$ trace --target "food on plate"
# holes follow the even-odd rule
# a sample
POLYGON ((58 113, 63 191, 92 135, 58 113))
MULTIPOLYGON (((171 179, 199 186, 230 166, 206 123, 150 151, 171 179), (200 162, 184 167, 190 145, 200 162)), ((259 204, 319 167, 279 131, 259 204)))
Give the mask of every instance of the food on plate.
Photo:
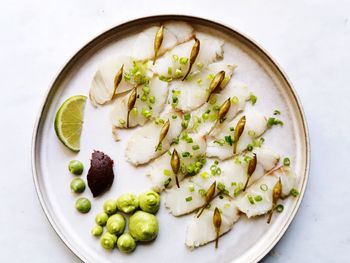
MULTIPOLYGON (((182 81, 185 80, 190 73, 193 65, 195 62, 198 56, 200 49, 200 41, 196 38, 194 38, 194 42, 195 41, 192 47, 189 59, 189 65, 187 71, 187 72, 182 79, 182 81)), ((181 61, 180 62, 181 64, 181 61)))
MULTIPOLYGON (((134 166, 148 166, 146 174, 150 178, 151 189, 140 194, 124 193, 117 198, 105 201, 102 211, 95 216, 95 225, 90 232, 94 236, 100 236, 101 246, 109 250, 117 246, 120 252, 129 253, 135 250, 137 243, 151 241, 157 237, 159 229, 158 221, 155 215, 160 208, 160 194, 165 195, 165 206, 170 214, 177 217, 193 213, 186 229, 185 245, 192 249, 214 241, 217 249, 221 236, 231 230, 242 214, 248 218, 266 215, 268 224, 272 221, 276 211, 283 212, 282 200, 290 195, 297 196, 298 192, 295 188, 297 179, 288 157, 283 159, 283 166, 278 166, 280 155, 263 144, 265 140, 262 135, 274 126, 283 126, 284 122, 277 118, 281 112, 276 109, 269 119, 261 112, 260 103, 255 106, 257 98, 248 85, 237 78, 247 77, 244 64, 239 69, 232 59, 239 60, 240 56, 227 50, 224 40, 217 36, 199 32, 186 23, 178 21, 171 21, 150 27, 139 33, 127 52, 117 54, 101 64, 93 77, 89 92, 89 98, 94 106, 103 105, 108 110, 115 141, 120 140, 119 134, 123 135, 124 131, 130 134, 125 143, 125 160, 134 166)), ((61 142, 74 152, 80 151, 80 141, 86 96, 73 96, 62 104, 55 117, 55 131, 61 142)), ((99 196, 110 188, 114 181, 113 160, 101 151, 93 151, 87 178, 88 185, 94 197, 99 196)), ((75 206, 80 213, 88 213, 91 208, 91 202, 83 196, 77 200, 75 206)), ((73 175, 81 175, 85 167, 79 160, 72 160, 67 167, 73 175)), ((74 193, 82 193, 85 188, 84 180, 75 177, 69 185, 74 193)), ((258 84, 249 77, 248 82, 253 88, 258 84)))
POLYGON ((141 85, 133 89, 132 91, 120 96, 114 101, 111 109, 110 116, 113 125, 118 128, 126 128, 145 125, 150 120, 157 118, 164 109, 168 94, 168 83, 160 80, 158 77, 152 77, 148 84, 141 85))
POLYGON ((101 236, 103 232, 103 227, 99 225, 97 225, 93 227, 91 231, 91 233, 92 235, 98 237, 96 236, 101 236))
POLYGON ((76 200, 75 206, 78 212, 79 211, 81 213, 87 213, 89 212, 91 208, 91 204, 90 200, 84 197, 81 197, 76 200))
POLYGON ((160 48, 163 41, 164 35, 164 26, 160 26, 160 27, 157 32, 155 37, 154 44, 154 52, 153 65, 154 65, 157 58, 158 52, 160 48))
POLYGON ((103 212, 100 212, 96 215, 95 220, 96 224, 100 226, 105 226, 109 217, 107 213, 103 212))
POLYGON ((70 172, 74 175, 81 175, 83 173, 84 167, 82 163, 80 161, 76 160, 71 160, 69 163, 68 168, 70 172))
POLYGON ((108 249, 113 249, 115 247, 117 240, 117 236, 108 232, 105 232, 102 236, 100 240, 100 243, 103 248, 108 249))
POLYGON ((260 146, 261 142, 258 138, 265 132, 267 128, 267 124, 266 117, 259 113, 254 111, 250 111, 239 115, 230 122, 224 122, 221 127, 213 130, 208 138, 207 157, 216 157, 222 160, 229 158, 241 152, 251 148, 255 146, 260 146))
POLYGON ((176 182, 176 178, 180 183, 184 178, 186 176, 192 176, 199 173, 205 163, 206 144, 206 140, 204 136, 200 134, 183 132, 180 136, 178 140, 178 144, 174 144, 173 152, 176 149, 180 159, 180 166, 179 171, 176 177, 171 164, 172 158, 171 149, 155 160, 150 163, 150 168, 147 173, 152 182, 152 187, 155 191, 160 192, 169 187, 173 186, 176 182))
POLYGON ((135 250, 136 247, 136 243, 133 237, 129 234, 128 233, 124 233, 118 238, 117 242, 117 246, 119 250, 120 251, 126 253, 130 253, 135 250))
POLYGON ((68 148, 74 152, 80 152, 80 138, 82 130, 83 121, 84 115, 84 110, 86 102, 86 96, 77 95, 69 98, 62 104, 57 112, 55 117, 54 126, 56 134, 61 142, 68 148))
POLYGON ((249 92, 246 84, 238 82, 239 83, 230 81, 227 85, 224 90, 219 93, 211 95, 209 102, 204 103, 201 107, 191 112, 191 117, 188 126, 188 130, 199 133, 204 135, 209 134, 214 130, 220 130, 225 123, 229 122, 239 113, 245 109, 246 102, 249 98, 249 92), (223 107, 225 102, 230 98, 230 106, 228 112, 226 113, 223 121, 218 121, 219 117, 220 105, 223 107))
MULTIPOLYGON (((194 110, 198 108, 207 102, 208 98, 217 93, 226 87, 236 67, 235 65, 223 62, 218 62, 210 64, 197 74, 193 75, 191 79, 180 82, 173 82, 171 86, 172 94, 172 104, 174 108, 182 111, 187 112, 194 110), (222 81, 217 80, 217 75, 226 76, 222 81), (212 90, 208 89, 212 88, 212 90)), ((224 98, 227 99, 228 97, 224 98)))
POLYGON ((219 195, 205 209, 199 219, 196 215, 192 217, 186 229, 185 245, 192 249, 206 244, 216 239, 218 235, 213 221, 214 217, 215 209, 219 210, 221 217, 221 223, 219 231, 219 236, 220 236, 227 232, 232 228, 234 223, 240 219, 240 213, 235 204, 232 198, 226 195, 219 195))
POLYGON ((117 235, 117 236, 122 234, 124 232, 126 225, 126 221, 123 215, 119 214, 114 214, 108 218, 106 226, 109 233, 117 235))
POLYGON ((104 212, 108 215, 111 215, 115 213, 117 210, 117 201, 115 200, 110 199, 110 200, 105 201, 104 206, 103 204, 103 208, 104 212))
POLYGON ((75 178, 71 181, 70 186, 71 190, 75 193, 80 193, 84 192, 85 188, 85 182, 80 178, 75 178))
POLYGON ((140 209, 146 212, 153 214, 157 213, 158 209, 159 211, 160 203, 160 198, 159 194, 151 190, 144 192, 139 195, 139 201, 140 209))
POLYGON ((137 37, 134 43, 132 50, 132 56, 137 60, 153 60, 157 57, 164 55, 164 53, 170 50, 176 46, 185 42, 189 40, 193 37, 194 32, 192 26, 187 23, 179 21, 170 21, 172 22, 167 22, 160 26, 154 26, 147 29, 141 32, 137 37), (155 55, 155 47, 157 47, 157 51, 155 55), (159 45, 160 41, 162 43, 159 45), (159 40, 162 38, 162 41, 159 40))
POLYGON ((196 38, 177 46, 166 53, 161 57, 158 58, 155 65, 150 69, 164 81, 171 81, 174 79, 183 79, 186 74, 191 71, 191 73, 185 78, 189 80, 195 75, 207 66, 212 63, 223 57, 223 48, 224 42, 208 35, 200 33, 196 34, 196 38), (194 64, 192 67, 190 63, 194 64))
POLYGON ((107 155, 100 151, 94 151, 91 158, 90 167, 87 177, 88 185, 94 197, 96 197, 108 190, 112 184, 114 179, 113 164, 113 160, 107 155))
POLYGON ((129 222, 129 231, 132 237, 137 241, 149 241, 153 240, 157 237, 158 233, 158 222, 156 217, 152 214, 142 211, 138 211, 131 216, 130 215, 129 222))
POLYGON ((247 189, 247 190, 242 196, 238 198, 237 202, 237 206, 240 211, 246 214, 248 218, 252 217, 266 214, 273 211, 277 206, 277 202, 281 198, 288 197, 291 193, 292 189, 294 189, 296 181, 296 176, 294 172, 289 166, 283 166, 273 171, 272 171, 257 181, 247 189))
POLYGON ((263 148, 255 148, 250 152, 246 152, 227 160, 220 162, 216 160, 214 163, 208 163, 201 173, 183 180, 180 184, 180 188, 172 187, 165 192, 165 205, 171 214, 178 216, 190 213, 199 208, 203 207, 208 202, 206 197, 208 190, 213 183, 216 182, 216 186, 215 197, 218 193, 223 192, 233 197, 238 195, 243 189, 248 177, 247 172, 249 161, 253 158, 253 154, 256 154, 257 162, 255 170, 251 176, 248 185, 249 186, 260 178, 268 171, 274 168, 277 164, 280 156, 270 149, 263 148))
POLYGON ((139 200, 134 194, 128 193, 124 193, 126 194, 122 194, 117 200, 117 208, 121 211, 127 214, 132 213, 139 207, 139 200))
POLYGON ((179 135, 183 129, 181 125, 182 120, 181 113, 173 111, 173 112, 164 113, 157 121, 151 122, 137 130, 133 134, 128 140, 126 145, 125 154, 127 161, 136 166, 142 164, 144 164, 155 158, 159 156, 170 148, 170 146, 179 135), (156 151, 155 150, 159 142, 159 137, 163 126, 166 120, 169 120, 170 124, 167 134, 158 147, 156 151))

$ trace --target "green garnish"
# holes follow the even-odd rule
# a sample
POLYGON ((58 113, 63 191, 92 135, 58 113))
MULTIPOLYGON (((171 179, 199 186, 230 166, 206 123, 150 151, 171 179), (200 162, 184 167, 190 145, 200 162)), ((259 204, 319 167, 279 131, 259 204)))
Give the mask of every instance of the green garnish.
POLYGON ((226 142, 231 146, 233 145, 233 141, 231 136, 229 135, 224 137, 226 142))
POLYGON ((258 195, 254 197, 254 200, 258 202, 262 201, 263 197, 262 199, 262 196, 258 195))
POLYGON ((170 170, 166 169, 164 169, 163 174, 166 176, 170 176, 171 174, 170 170))
POLYGON ((182 154, 182 158, 183 156, 185 158, 190 156, 190 152, 183 152, 182 154))
POLYGON ((297 197, 299 195, 299 191, 297 189, 293 188, 292 188, 290 192, 290 195, 294 196, 292 197, 297 197))
POLYGON ((284 123, 280 120, 276 118, 272 117, 270 117, 267 122, 267 126, 270 128, 275 125, 279 125, 283 126, 284 123))
POLYGON ((282 113, 278 110, 274 110, 273 116, 274 115, 280 115, 282 113))
POLYGON ((180 60, 180 64, 185 65, 188 63, 188 58, 184 57, 181 57, 180 60))
POLYGON ((172 179, 170 178, 169 178, 165 181, 164 182, 164 187, 167 187, 170 183, 172 179))
POLYGON ((186 120, 190 120, 191 116, 191 114, 189 113, 185 113, 184 116, 185 121, 186 120))
POLYGON ((276 211, 280 213, 283 212, 284 208, 285 207, 281 204, 278 204, 275 209, 276 211))
POLYGON ((188 202, 192 201, 192 196, 187 197, 185 198, 186 202, 188 202))
POLYGON ((252 93, 251 93, 249 98, 249 102, 250 101, 252 105, 256 105, 255 104, 257 101, 257 97, 252 93))
POLYGON ((247 196, 247 197, 251 205, 252 203, 252 205, 255 204, 254 199, 251 195, 250 195, 247 196))
POLYGON ((287 157, 285 157, 283 161, 283 165, 286 166, 290 166, 290 159, 287 157))
POLYGON ((263 191, 267 191, 268 190, 268 186, 266 184, 262 184, 261 186, 260 184, 260 189, 263 191))
POLYGON ((193 145, 192 148, 194 151, 197 150, 201 149, 200 148, 199 145, 193 145))

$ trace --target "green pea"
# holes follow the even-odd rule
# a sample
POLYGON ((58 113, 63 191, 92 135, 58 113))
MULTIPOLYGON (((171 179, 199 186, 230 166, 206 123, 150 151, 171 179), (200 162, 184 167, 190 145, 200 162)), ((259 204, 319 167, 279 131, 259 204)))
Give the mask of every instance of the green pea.
POLYGON ((95 221, 97 225, 102 226, 106 225, 108 218, 108 217, 107 213, 103 212, 101 212, 97 214, 95 218, 95 221))
POLYGON ((117 241, 117 236, 108 232, 107 232, 101 237, 100 242, 102 247, 106 249, 112 249, 114 248, 117 241))
POLYGON ((108 200, 104 203, 103 207, 104 211, 107 215, 111 215, 115 213, 117 210, 117 202, 114 200, 108 200))
POLYGON ((126 233, 124 234, 123 234, 118 238, 117 245, 118 248, 121 252, 128 253, 132 252, 136 247, 136 243, 134 239, 130 234, 126 233))
POLYGON ((75 178, 71 181, 70 186, 71 190, 75 193, 80 193, 84 192, 85 188, 85 182, 80 178, 75 178))
POLYGON ((94 236, 101 236, 103 232, 103 227, 99 225, 97 225, 93 227, 91 231, 91 234, 94 236))
POLYGON ((91 202, 89 201, 90 200, 84 197, 81 197, 76 200, 75 206, 78 211, 82 213, 88 213, 90 211, 91 207, 91 202))
POLYGON ((84 167, 82 163, 80 161, 76 160, 73 160, 69 162, 68 168, 71 173, 75 175, 81 175, 83 172, 84 167))

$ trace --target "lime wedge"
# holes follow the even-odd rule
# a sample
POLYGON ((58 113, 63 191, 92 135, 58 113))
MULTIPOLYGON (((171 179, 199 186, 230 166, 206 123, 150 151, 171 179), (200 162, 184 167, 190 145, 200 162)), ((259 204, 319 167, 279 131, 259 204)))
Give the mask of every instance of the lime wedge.
POLYGON ((80 150, 80 139, 82 128, 83 122, 84 112, 87 96, 77 95, 69 98, 63 103, 59 109, 56 114, 54 125, 56 133, 61 142, 72 151, 77 152, 80 150))

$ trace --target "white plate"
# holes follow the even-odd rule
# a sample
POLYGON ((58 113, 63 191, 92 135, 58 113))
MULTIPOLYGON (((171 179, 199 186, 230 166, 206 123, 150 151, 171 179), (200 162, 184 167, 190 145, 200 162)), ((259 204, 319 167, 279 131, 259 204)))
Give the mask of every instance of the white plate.
POLYGON ((51 86, 44 103, 34 131, 32 153, 34 182, 43 208, 51 224, 66 245, 81 259, 88 262, 177 262, 256 262, 269 252, 286 230, 297 210, 306 187, 309 165, 309 140, 304 115, 297 97, 286 77, 275 62, 255 43, 235 30, 221 24, 200 18, 170 15, 137 19, 115 27, 95 38, 80 50, 64 67, 51 86), (149 187, 150 183, 144 174, 145 168, 135 168, 126 162, 124 156, 125 139, 134 131, 122 132, 122 142, 115 142, 111 135, 111 125, 109 121, 108 107, 93 108, 88 100, 85 110, 84 126, 81 141, 81 152, 75 154, 66 149, 57 139, 53 126, 55 114, 61 103, 70 96, 78 94, 87 95, 93 75, 100 63, 111 55, 130 51, 128 45, 134 38, 137 33, 148 27, 169 20, 180 20, 189 22, 199 31, 214 35, 225 40, 225 59, 233 59, 239 66, 233 79, 246 82, 251 90, 257 95, 258 101, 254 108, 267 115, 271 115, 276 108, 282 112, 281 118, 286 124, 282 127, 277 127, 265 133, 266 145, 274 149, 283 156, 289 156, 298 177, 298 187, 300 194, 298 198, 289 198, 284 203, 285 208, 283 213, 274 216, 272 225, 267 225, 264 217, 249 221, 243 216, 229 233, 220 238, 220 247, 216 251, 212 243, 190 252, 184 245, 186 225, 192 215, 176 218, 167 213, 163 205, 157 215, 160 223, 160 232, 154 243, 138 245, 134 253, 127 255, 121 253, 116 249, 111 252, 100 247, 99 240, 90 235, 90 231, 94 224, 94 216, 100 211, 105 200, 116 197, 125 192, 139 193, 149 187), (80 196, 85 196, 92 200, 92 209, 86 216, 75 211, 74 205, 77 196, 70 191, 69 185, 73 176, 68 172, 67 165, 71 159, 82 160, 86 168, 82 178, 86 179, 91 154, 94 149, 103 151, 114 160, 115 180, 110 190, 100 197, 94 199, 88 189, 80 196))

